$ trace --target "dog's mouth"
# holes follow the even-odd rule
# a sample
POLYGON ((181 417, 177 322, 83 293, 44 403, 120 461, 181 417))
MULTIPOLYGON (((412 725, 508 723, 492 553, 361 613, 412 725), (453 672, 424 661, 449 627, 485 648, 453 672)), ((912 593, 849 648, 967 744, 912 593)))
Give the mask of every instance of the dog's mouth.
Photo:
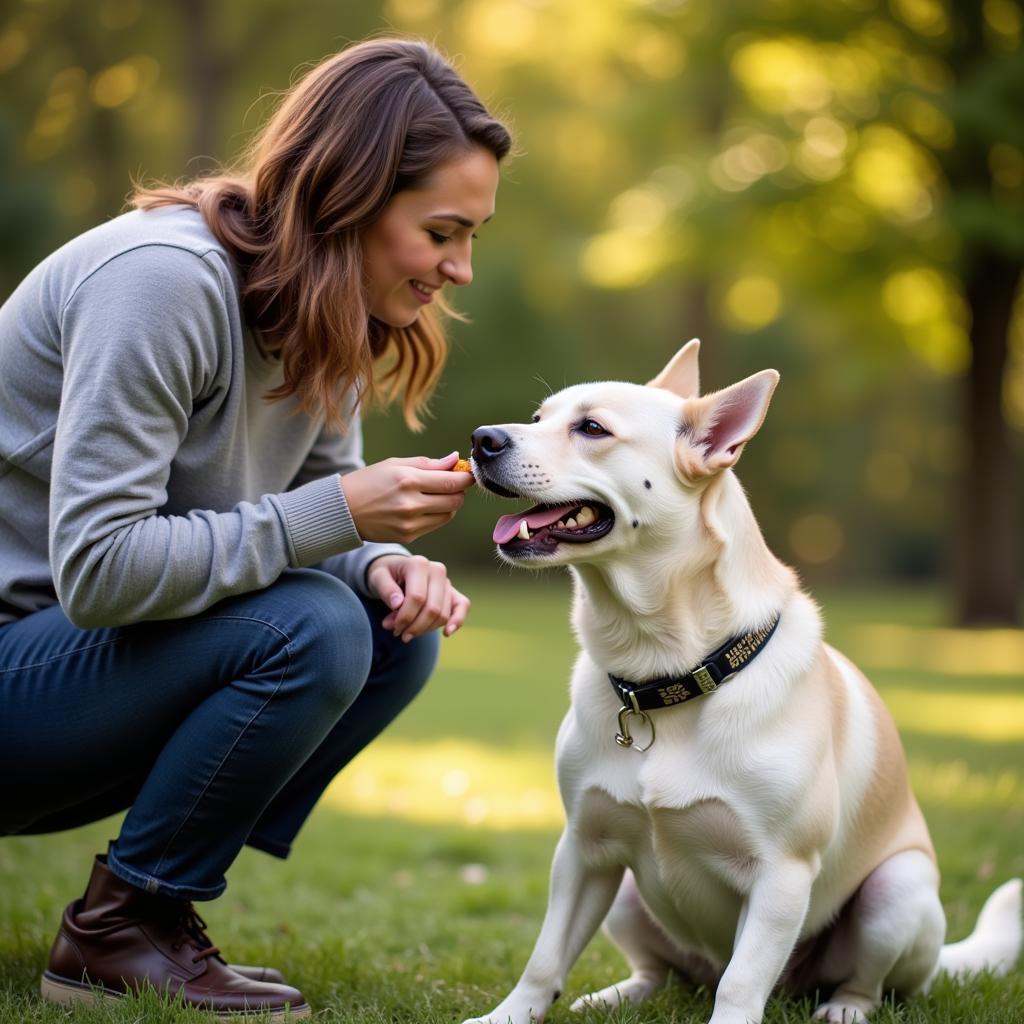
POLYGON ((511 555, 548 554, 561 542, 579 544, 590 543, 606 535, 614 525, 614 514, 609 507, 590 499, 582 499, 575 502, 553 505, 538 505, 524 512, 502 516, 495 525, 493 539, 503 553, 511 555))

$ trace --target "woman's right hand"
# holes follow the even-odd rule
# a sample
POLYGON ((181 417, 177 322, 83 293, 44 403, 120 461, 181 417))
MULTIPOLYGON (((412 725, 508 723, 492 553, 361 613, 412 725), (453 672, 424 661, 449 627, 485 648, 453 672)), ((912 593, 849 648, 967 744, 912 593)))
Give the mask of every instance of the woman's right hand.
POLYGON ((451 472, 459 453, 454 452, 442 459, 433 459, 425 457, 393 458, 351 472, 340 478, 341 486, 358 533, 365 541, 408 543, 448 523, 463 504, 465 490, 475 482, 471 473, 451 472))

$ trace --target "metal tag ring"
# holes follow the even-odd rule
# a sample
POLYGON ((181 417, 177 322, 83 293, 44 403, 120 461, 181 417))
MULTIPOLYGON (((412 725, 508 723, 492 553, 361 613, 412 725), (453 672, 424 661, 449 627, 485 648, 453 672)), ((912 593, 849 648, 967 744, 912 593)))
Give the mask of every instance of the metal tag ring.
POLYGON ((618 722, 619 730, 615 736, 615 742, 622 747, 631 748, 640 753, 644 752, 652 746, 655 739, 655 730, 653 720, 644 712, 624 705, 618 712, 618 722), (628 720, 629 716, 637 716, 650 728, 651 734, 650 740, 643 746, 636 744, 635 740, 629 730, 628 720))

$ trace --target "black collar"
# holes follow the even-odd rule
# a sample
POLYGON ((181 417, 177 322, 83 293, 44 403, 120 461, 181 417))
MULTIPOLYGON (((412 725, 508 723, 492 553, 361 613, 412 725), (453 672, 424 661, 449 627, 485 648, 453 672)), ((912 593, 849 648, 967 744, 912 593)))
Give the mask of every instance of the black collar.
POLYGON ((774 632, 780 620, 780 615, 776 614, 770 623, 740 636, 733 637, 709 655, 699 666, 682 676, 660 678, 642 683, 632 683, 608 673, 611 684, 625 709, 638 713, 674 705, 698 698, 715 690, 752 661, 763 648, 774 632))

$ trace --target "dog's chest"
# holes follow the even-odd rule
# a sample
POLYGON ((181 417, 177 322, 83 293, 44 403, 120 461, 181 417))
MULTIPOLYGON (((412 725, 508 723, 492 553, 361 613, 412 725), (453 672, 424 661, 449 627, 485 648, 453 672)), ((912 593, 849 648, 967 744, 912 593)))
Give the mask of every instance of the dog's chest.
POLYGON ((589 858, 600 863, 622 863, 634 868, 641 860, 648 859, 666 884, 685 885, 691 876, 698 884, 716 880, 741 893, 748 888, 758 856, 755 844, 749 838, 740 816, 723 800, 716 798, 702 799, 684 807, 669 807, 619 801, 601 787, 591 787, 582 792, 575 816, 575 831, 584 843, 589 858))
POLYGON ((755 851, 737 814, 720 799, 703 799, 681 808, 620 802, 599 787, 586 789, 578 803, 577 830, 589 860, 603 864, 624 864, 632 870, 645 903, 662 925, 680 944, 715 957, 728 955, 743 895, 747 891, 756 863, 755 851))

